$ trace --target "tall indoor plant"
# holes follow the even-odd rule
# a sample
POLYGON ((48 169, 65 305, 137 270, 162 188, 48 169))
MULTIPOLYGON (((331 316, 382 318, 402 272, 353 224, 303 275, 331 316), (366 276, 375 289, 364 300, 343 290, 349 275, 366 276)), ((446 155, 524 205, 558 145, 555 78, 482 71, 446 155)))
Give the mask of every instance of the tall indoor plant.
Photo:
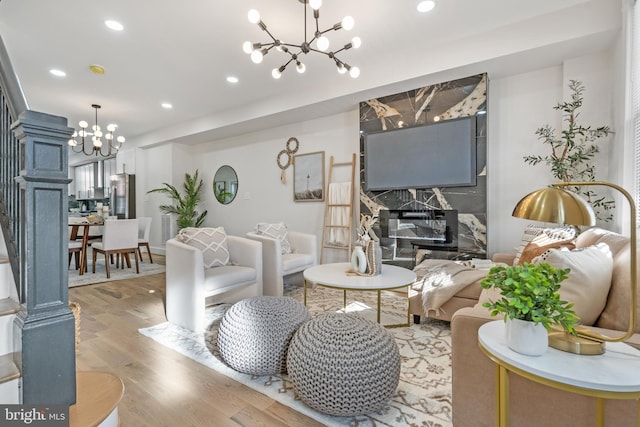
MULTIPOLYGON (((578 181, 596 181, 596 174, 594 160, 599 151, 597 141, 613 133, 608 126, 599 126, 594 128, 590 126, 584 126, 578 123, 579 111, 583 104, 583 95, 585 88, 581 81, 570 80, 568 87, 571 92, 571 101, 560 102, 553 108, 563 113, 563 120, 567 125, 557 134, 556 130, 548 125, 538 128, 535 133, 542 142, 550 147, 552 153, 544 156, 536 155, 530 155, 523 157, 526 163, 532 165, 543 163, 549 167, 551 172, 556 179, 563 182, 578 181)), ((601 196, 588 188, 573 187, 568 189, 584 196, 594 209, 598 219, 604 221, 610 221, 613 217, 610 211, 616 207, 613 200, 605 196, 601 196)))
POLYGON ((539 355, 545 351, 548 343, 547 332, 554 325, 560 325, 566 332, 575 333, 574 326, 578 319, 577 315, 572 309, 573 304, 561 300, 558 292, 562 281, 568 277, 570 269, 556 269, 547 263, 533 264, 525 263, 522 265, 493 267, 481 282, 482 289, 499 289, 501 298, 481 304, 490 310, 490 314, 494 316, 502 314, 507 325, 507 344, 515 351, 531 355, 539 355), (522 327, 528 330, 535 330, 535 336, 521 341, 513 333, 513 327, 522 327), (540 347, 530 350, 527 345, 537 343, 540 347), (522 325, 521 321, 530 322, 530 326, 522 325))
POLYGON ((175 214, 177 217, 177 224, 178 230, 188 227, 199 227, 203 224, 208 210, 199 213, 197 209, 198 205, 201 200, 201 196, 203 185, 203 180, 199 178, 197 168, 194 174, 185 173, 185 179, 183 185, 183 194, 174 186, 165 182, 161 188, 149 190, 148 193, 161 193, 166 195, 176 203, 173 205, 160 205, 159 207, 162 213, 169 214, 175 214))

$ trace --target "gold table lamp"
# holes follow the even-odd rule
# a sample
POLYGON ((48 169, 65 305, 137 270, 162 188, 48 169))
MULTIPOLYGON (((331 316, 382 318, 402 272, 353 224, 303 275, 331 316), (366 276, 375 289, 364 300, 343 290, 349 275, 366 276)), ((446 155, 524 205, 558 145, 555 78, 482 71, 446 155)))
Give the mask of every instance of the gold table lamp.
POLYGON ((636 325, 637 283, 636 264, 637 260, 636 235, 636 209, 633 199, 629 193, 621 187, 615 184, 599 181, 591 182, 560 182, 554 184, 550 187, 532 192, 519 201, 514 209, 512 216, 520 218, 552 223, 589 226, 595 225, 595 215, 591 206, 582 197, 559 187, 580 186, 605 186, 616 190, 624 195, 630 207, 630 302, 629 323, 627 332, 617 337, 608 337, 583 327, 576 329, 577 335, 573 335, 561 330, 554 330, 549 333, 549 346, 561 350, 579 354, 602 354, 605 350, 605 342, 613 342, 624 341, 634 334, 636 325))

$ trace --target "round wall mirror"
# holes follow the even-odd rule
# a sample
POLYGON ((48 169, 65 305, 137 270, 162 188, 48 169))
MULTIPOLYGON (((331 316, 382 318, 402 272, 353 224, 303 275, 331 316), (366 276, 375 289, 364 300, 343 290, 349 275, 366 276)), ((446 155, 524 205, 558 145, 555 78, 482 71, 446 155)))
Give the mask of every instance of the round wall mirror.
POLYGON ((229 204, 235 199, 238 189, 238 180, 237 175, 234 169, 228 165, 224 165, 219 168, 215 174, 213 182, 213 189, 216 199, 222 204, 229 204))

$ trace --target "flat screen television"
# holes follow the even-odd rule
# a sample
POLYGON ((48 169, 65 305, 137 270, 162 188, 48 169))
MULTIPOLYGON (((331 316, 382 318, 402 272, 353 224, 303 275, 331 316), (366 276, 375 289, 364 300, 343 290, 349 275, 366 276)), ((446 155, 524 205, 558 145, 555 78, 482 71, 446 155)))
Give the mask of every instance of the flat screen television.
POLYGON ((381 190, 440 187, 476 186, 476 120, 475 115, 431 124, 365 134, 364 139, 364 177, 366 190, 381 190))

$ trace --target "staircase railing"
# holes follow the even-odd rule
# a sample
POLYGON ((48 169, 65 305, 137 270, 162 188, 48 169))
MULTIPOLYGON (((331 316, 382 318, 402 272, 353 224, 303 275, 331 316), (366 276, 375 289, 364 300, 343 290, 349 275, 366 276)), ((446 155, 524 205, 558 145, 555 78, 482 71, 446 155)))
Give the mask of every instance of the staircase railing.
MULTIPOLYGON (((28 109, 27 103, 20 86, 18 79, 13 70, 4 44, 0 37, 0 222, 14 278, 14 284, 20 285, 20 239, 16 238, 20 235, 20 188, 15 178, 20 175, 21 161, 23 156, 20 152, 20 145, 11 130, 12 123, 17 119, 19 114, 28 109)), ((18 296, 22 301, 23 290, 18 288, 18 296)))

